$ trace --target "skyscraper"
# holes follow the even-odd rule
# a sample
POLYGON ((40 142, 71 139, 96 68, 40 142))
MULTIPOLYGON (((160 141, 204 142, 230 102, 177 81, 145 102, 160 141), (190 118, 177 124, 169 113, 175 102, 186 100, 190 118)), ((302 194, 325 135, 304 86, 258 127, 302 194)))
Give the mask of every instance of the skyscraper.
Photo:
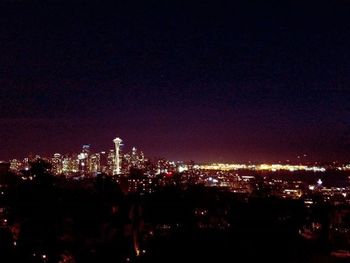
POLYGON ((122 140, 118 137, 113 140, 113 141, 115 145, 115 154, 114 165, 114 169, 113 174, 116 175, 116 174, 120 174, 121 163, 120 162, 120 148, 122 140))
POLYGON ((82 146, 82 150, 81 152, 78 156, 79 164, 79 169, 81 173, 85 173, 84 174, 89 172, 89 162, 90 146, 89 144, 85 144, 82 146))
POLYGON ((51 160, 52 164, 52 169, 55 174, 61 174, 62 172, 62 164, 63 158, 61 154, 57 153, 56 152, 51 160))

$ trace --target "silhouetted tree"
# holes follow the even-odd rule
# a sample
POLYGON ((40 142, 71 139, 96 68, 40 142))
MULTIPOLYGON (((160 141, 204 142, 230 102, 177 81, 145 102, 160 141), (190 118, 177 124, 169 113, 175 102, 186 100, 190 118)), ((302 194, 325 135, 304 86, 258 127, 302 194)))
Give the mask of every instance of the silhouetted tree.
POLYGON ((140 169, 132 167, 131 169, 130 167, 129 178, 132 179, 143 179, 144 177, 143 171, 140 169))

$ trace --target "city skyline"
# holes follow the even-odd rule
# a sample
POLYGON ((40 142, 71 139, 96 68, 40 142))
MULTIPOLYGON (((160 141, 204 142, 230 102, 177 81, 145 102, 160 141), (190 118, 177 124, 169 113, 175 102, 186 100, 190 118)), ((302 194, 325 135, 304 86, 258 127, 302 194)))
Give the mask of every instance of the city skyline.
POLYGON ((293 263, 300 262, 337 263, 350 261, 350 0, 269 0, 150 0, 146 1, 86 0, 0 0, 0 262, 56 263, 253 262, 272 262, 293 263))
POLYGON ((102 5, 96 1, 52 1, 0 1, 0 99, 0 159, 20 158, 30 154, 51 155, 56 152, 73 152, 80 145, 90 143, 97 150, 110 149, 109 139, 117 134, 131 145, 137 145, 151 156, 164 157, 175 160, 194 160, 200 162, 272 162, 289 160, 305 153, 310 161, 338 161, 346 162, 350 160, 349 59, 350 38, 348 33, 350 5, 345 1, 287 1, 282 4, 273 2, 222 1, 210 3, 198 1, 178 1, 143 3, 120 3, 109 1, 102 5))
MULTIPOLYGON (((148 154, 147 156, 153 160, 164 159, 182 163, 183 162, 189 163, 192 162, 206 164, 221 164, 249 164, 247 163, 256 164, 289 164, 287 163, 296 164, 310 164, 314 163, 325 164, 349 164, 349 161, 347 159, 341 160, 332 160, 328 159, 324 160, 315 160, 311 158, 305 153, 300 153, 302 154, 290 155, 290 158, 283 160, 284 159, 267 160, 269 159, 255 160, 246 160, 238 158, 234 160, 235 159, 223 159, 218 158, 209 160, 210 159, 198 159, 190 158, 186 159, 180 158, 170 158, 165 155, 152 155, 148 154)), ((50 152, 37 152, 33 151, 23 152, 18 156, 10 156, 8 159, 4 158, 0 160, 1 161, 19 160, 28 158, 32 159, 39 158, 50 158, 57 154, 67 156, 78 156, 86 150, 83 149, 88 148, 90 152, 95 154, 100 153, 106 153, 111 152, 115 153, 117 146, 115 141, 116 139, 120 140, 118 146, 121 158, 124 154, 128 154, 135 150, 139 149, 137 145, 133 144, 128 144, 128 141, 126 147, 124 144, 124 140, 118 137, 112 141, 114 142, 108 146, 104 148, 97 148, 90 143, 83 143, 79 145, 74 145, 74 147, 69 147, 69 150, 64 151, 54 150, 50 152)), ((143 148, 141 148, 141 152, 143 152, 143 148)))

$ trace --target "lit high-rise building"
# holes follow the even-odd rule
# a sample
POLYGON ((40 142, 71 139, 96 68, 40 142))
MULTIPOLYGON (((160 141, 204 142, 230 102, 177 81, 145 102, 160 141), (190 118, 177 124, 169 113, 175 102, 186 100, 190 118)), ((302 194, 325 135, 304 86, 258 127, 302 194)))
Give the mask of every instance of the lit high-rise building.
POLYGON ((72 174, 73 173, 77 173, 79 170, 79 160, 77 156, 75 155, 73 156, 64 156, 63 160, 62 161, 62 170, 63 174, 68 175, 72 174))
POLYGON ((62 164, 63 159, 61 155, 62 154, 57 153, 56 152, 51 160, 52 166, 52 170, 54 173, 55 174, 61 174, 62 172, 63 167, 62 164))
POLYGON ((89 160, 89 173, 94 174, 98 174, 96 173, 100 172, 100 155, 101 154, 98 153, 90 155, 89 160))
POLYGON ((108 154, 104 151, 103 151, 99 153, 99 157, 100 165, 99 172, 106 173, 108 174, 109 173, 108 170, 108 154))
POLYGON ((86 144, 82 146, 82 152, 78 155, 79 165, 79 171, 84 174, 89 172, 89 163, 90 145, 88 144, 86 144))
POLYGON ((118 137, 113 140, 113 141, 115 145, 115 152, 114 167, 113 174, 115 174, 113 175, 120 174, 121 168, 120 152, 120 148, 122 140, 118 137))
POLYGON ((114 163, 115 157, 114 150, 110 150, 107 157, 107 174, 112 175, 114 170, 114 163))

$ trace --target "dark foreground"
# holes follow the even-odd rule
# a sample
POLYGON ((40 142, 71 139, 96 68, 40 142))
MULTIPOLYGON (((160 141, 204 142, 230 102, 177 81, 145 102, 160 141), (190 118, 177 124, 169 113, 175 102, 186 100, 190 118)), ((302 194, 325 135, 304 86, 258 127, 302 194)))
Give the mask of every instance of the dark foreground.
POLYGON ((162 187, 150 194, 128 193, 122 191, 123 187, 110 177, 102 176, 76 181, 51 176, 44 168, 34 166, 25 180, 9 174, 8 179, 1 189, 1 197, 0 262, 20 262, 37 263, 41 262, 80 263, 115 262, 137 262, 141 263, 156 262, 347 262, 346 252, 349 248, 349 208, 345 205, 336 207, 324 202, 314 202, 313 207, 306 207, 302 198, 296 200, 273 197, 257 192, 249 195, 233 193, 216 188, 193 185, 179 187, 175 185, 162 187))

